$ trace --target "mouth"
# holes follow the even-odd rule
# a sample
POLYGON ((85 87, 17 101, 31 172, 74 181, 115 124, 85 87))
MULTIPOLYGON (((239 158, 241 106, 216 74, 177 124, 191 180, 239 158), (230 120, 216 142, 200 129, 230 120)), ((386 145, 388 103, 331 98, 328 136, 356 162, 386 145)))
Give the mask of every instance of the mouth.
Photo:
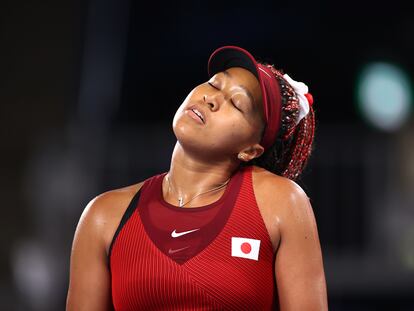
POLYGON ((191 105, 193 106, 188 107, 186 111, 187 114, 192 118, 201 124, 205 124, 206 122, 206 118, 205 114, 202 109, 197 107, 197 105, 191 105))
POLYGON ((204 117, 201 112, 197 109, 195 108, 193 108, 189 110, 193 111, 197 116, 198 116, 203 123, 205 123, 205 121, 204 117))

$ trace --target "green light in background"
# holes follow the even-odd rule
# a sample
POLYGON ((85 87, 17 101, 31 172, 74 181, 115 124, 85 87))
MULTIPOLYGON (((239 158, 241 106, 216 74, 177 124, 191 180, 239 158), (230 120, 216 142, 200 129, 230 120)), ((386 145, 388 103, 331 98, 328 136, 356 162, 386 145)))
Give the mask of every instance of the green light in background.
POLYGON ((409 77, 403 70, 396 66, 388 63, 377 62, 369 64, 361 71, 358 81, 357 88, 357 100, 359 110, 366 120, 376 127, 386 131, 394 131, 401 127, 410 116, 412 101, 412 94, 409 77))

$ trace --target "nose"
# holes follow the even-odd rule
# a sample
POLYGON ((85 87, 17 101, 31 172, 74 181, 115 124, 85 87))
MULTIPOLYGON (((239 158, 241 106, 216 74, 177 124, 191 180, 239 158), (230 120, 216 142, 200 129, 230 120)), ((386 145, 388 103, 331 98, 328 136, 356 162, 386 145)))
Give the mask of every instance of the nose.
POLYGON ((208 105, 212 112, 213 111, 217 111, 220 107, 221 103, 223 102, 224 98, 221 94, 217 93, 213 95, 211 93, 210 95, 206 94, 203 97, 203 101, 208 105))

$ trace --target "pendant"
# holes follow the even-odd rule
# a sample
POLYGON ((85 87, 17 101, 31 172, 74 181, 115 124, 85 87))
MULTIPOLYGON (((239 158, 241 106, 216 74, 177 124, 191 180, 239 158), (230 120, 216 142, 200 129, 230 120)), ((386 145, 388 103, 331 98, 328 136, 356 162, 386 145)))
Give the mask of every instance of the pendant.
POLYGON ((180 196, 178 200, 179 202, 179 207, 182 207, 183 205, 183 198, 181 197, 180 196))

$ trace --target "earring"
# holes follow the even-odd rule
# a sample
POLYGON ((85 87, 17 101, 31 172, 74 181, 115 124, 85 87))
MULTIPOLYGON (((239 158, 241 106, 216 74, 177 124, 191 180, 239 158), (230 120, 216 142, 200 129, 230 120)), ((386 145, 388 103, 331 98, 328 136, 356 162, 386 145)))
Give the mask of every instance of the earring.
POLYGON ((240 154, 239 152, 238 157, 239 160, 244 160, 244 156, 245 158, 244 154, 240 154))

